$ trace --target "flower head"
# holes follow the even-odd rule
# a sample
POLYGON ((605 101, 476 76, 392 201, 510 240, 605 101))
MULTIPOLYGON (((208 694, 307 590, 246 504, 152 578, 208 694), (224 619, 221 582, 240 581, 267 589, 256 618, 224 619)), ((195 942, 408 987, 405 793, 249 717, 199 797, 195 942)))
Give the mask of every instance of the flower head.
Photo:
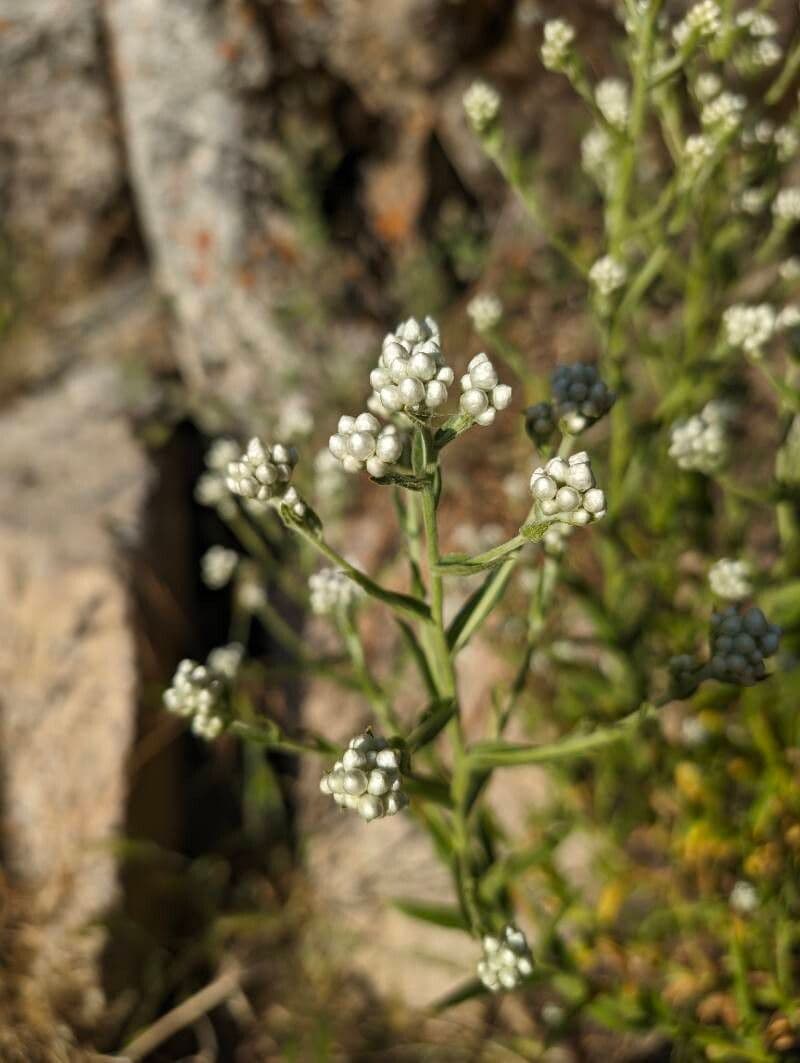
POLYGON ((700 413, 687 419, 676 422, 671 428, 669 454, 682 469, 699 471, 708 474, 718 471, 727 461, 729 450, 729 439, 728 428, 733 412, 731 405, 719 400, 711 400, 700 413))
POLYGON ((356 584, 341 570, 329 567, 312 574, 309 578, 310 604, 314 613, 321 615, 329 614, 350 609, 363 593, 360 587, 356 584))
POLYGON ((564 421, 568 432, 576 434, 593 424, 607 413, 614 404, 616 397, 601 378, 593 365, 582 363, 557 366, 551 375, 551 388, 555 413, 557 418, 564 421))
POLYGON ((342 416, 339 420, 336 433, 329 438, 329 449, 332 455, 340 461, 345 471, 352 473, 366 469, 371 476, 378 479, 386 475, 391 465, 396 464, 402 454, 403 438, 394 425, 381 426, 376 417, 370 413, 362 413, 356 417, 342 416))
POLYGON ((533 972, 533 958, 525 936, 522 931, 512 924, 507 924, 499 935, 486 935, 483 939, 483 956, 477 967, 478 976, 486 988, 493 992, 514 989, 533 972))
POLYGON ((699 0, 687 13, 683 19, 673 27, 673 40, 678 47, 682 47, 688 43, 711 39, 719 33, 721 26, 721 10, 719 4, 713 0, 699 0))
POLYGON ((723 313, 723 328, 726 340, 732 347, 739 347, 751 355, 760 352, 773 336, 776 326, 776 315, 773 307, 769 304, 748 305, 742 304, 734 304, 723 313))
POLYGON ((237 552, 218 545, 214 545, 208 549, 201 559, 201 571, 203 580, 210 589, 219 589, 227 585, 236 569, 239 558, 237 552))
POLYGON ((478 133, 486 131, 496 118, 499 112, 501 104, 501 98, 499 92, 486 82, 478 80, 472 83, 465 93, 462 99, 464 110, 469 121, 474 130, 478 133))
POLYGON ((617 290, 624 285, 627 278, 627 270, 624 264, 611 255, 605 255, 595 261, 589 272, 589 278, 599 295, 603 298, 608 298, 617 290))
POLYGON ((752 574, 750 566, 746 561, 723 558, 716 562, 709 571, 708 578, 712 592, 716 597, 734 601, 740 601, 748 597, 752 592, 752 574))
POLYGON ((369 374, 374 398, 382 410, 389 414, 407 412, 419 417, 428 417, 447 401, 449 387, 454 381, 454 371, 445 364, 441 349, 438 325, 428 316, 424 322, 411 318, 397 326, 394 332, 385 337, 377 367, 369 374))
POLYGON ((575 36, 575 31, 572 25, 564 19, 556 18, 547 21, 544 26, 544 38, 541 50, 541 56, 543 64, 546 68, 555 71, 560 71, 565 68, 575 36))
POLYGON ((780 190, 772 203, 772 211, 776 220, 785 224, 792 224, 800 220, 800 187, 793 187, 780 190))
POLYGON ((485 353, 479 353, 469 363, 467 372, 461 379, 462 394, 460 400, 460 407, 462 412, 474 418, 475 422, 483 427, 494 423, 497 411, 505 409, 511 401, 512 391, 511 386, 498 383, 498 375, 492 363, 485 353))
POLYGON ((740 915, 750 915, 754 913, 758 906, 758 894, 756 888, 750 881, 744 880, 737 880, 734 885, 729 896, 729 902, 732 909, 740 915))
POLYGON ((169 687, 163 694, 163 702, 166 709, 176 715, 191 719, 191 729, 197 736, 210 740, 217 737, 226 726, 229 716, 230 684, 235 675, 242 657, 242 647, 237 644, 213 650, 204 666, 191 659, 185 659, 180 662, 169 687))
POLYGON ((482 293, 473 297, 467 305, 466 310, 477 332, 487 332, 497 326, 502 316, 502 304, 498 297, 489 293, 482 293))
POLYGON ((720 135, 730 134, 739 126, 746 103, 746 97, 726 91, 724 91, 703 106, 700 118, 703 126, 720 135))
POLYGON ((295 448, 282 444, 266 445, 257 436, 249 441, 246 451, 235 460, 229 461, 226 471, 226 484, 231 493, 247 500, 263 503, 282 499, 286 494, 298 456, 295 448))
POLYGON ((542 515, 555 521, 581 526, 602 518, 606 511, 606 499, 603 491, 597 487, 587 452, 581 452, 566 459, 559 457, 551 458, 545 465, 534 470, 530 483, 531 492, 542 515))
POLYGON ((752 685, 765 677, 764 659, 777 653, 781 634, 780 628, 769 623, 761 610, 753 606, 741 612, 733 604, 723 612, 715 612, 711 618, 711 657, 708 667, 708 674, 722 682, 740 685, 752 685))
POLYGON ((355 810, 367 822, 375 819, 394 815, 409 803, 402 787, 401 760, 399 752, 388 744, 385 739, 373 735, 369 730, 354 737, 350 742, 341 759, 335 763, 331 771, 323 775, 319 787, 323 793, 331 795, 338 805, 355 810))
POLYGON ((619 130, 624 130, 627 125, 630 107, 628 86, 626 82, 618 78, 605 78, 598 83, 595 90, 595 99, 598 108, 609 124, 619 130))
POLYGON ((602 189, 607 188, 611 183, 615 167, 614 144, 607 130, 596 125, 583 138, 581 142, 581 160, 583 169, 597 184, 602 189))

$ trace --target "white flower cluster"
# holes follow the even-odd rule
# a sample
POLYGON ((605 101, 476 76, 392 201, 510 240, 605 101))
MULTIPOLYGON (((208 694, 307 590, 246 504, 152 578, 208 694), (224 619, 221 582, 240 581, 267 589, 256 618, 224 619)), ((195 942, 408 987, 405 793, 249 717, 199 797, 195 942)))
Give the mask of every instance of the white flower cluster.
POLYGON ((728 426, 733 414, 732 407, 723 400, 711 400, 699 414, 677 422, 671 427, 669 454, 681 469, 698 471, 708 474, 718 471, 726 462, 729 450, 728 426))
POLYGON ((777 157, 779 162, 785 163, 793 159, 800 151, 800 135, 795 127, 789 125, 785 125, 780 127, 775 131, 773 139, 776 149, 777 157))
POLYGON ((746 98, 742 95, 724 91, 706 104, 701 111, 701 124, 721 135, 732 133, 740 124, 746 105, 746 98))
POLYGON ((627 278, 627 270, 624 264, 611 255, 605 255, 595 261, 589 272, 589 279, 601 297, 608 298, 615 291, 624 285, 627 278))
POLYGON ((709 674, 722 682, 751 686, 765 676, 764 659, 775 654, 779 647, 781 632, 779 627, 769 624, 761 610, 752 606, 741 613, 733 604, 721 613, 714 612, 711 617, 711 657, 708 667, 709 674))
POLYGON ((785 331, 795 329, 800 326, 800 307, 796 304, 788 304, 778 313, 775 323, 776 331, 785 331))
POLYGON ((533 972, 533 958, 524 933, 513 925, 505 925, 499 936, 487 935, 483 938, 483 956, 477 966, 478 977, 485 987, 493 992, 514 989, 533 972))
POLYGON ((240 664, 243 650, 237 643, 213 650, 204 666, 191 659, 184 659, 179 664, 170 686, 163 694, 163 702, 166 709, 179 716, 191 719, 191 730, 199 737, 209 740, 216 738, 226 725, 230 684, 240 664))
POLYGON ((289 439, 309 436, 313 430, 314 424, 314 417, 307 400, 302 394, 293 394, 286 397, 282 400, 278 410, 276 429, 280 438, 289 439))
POLYGON ((752 592, 752 574, 750 566, 746 561, 722 558, 713 565, 709 571, 708 577, 711 590, 716 597, 732 601, 741 601, 749 597, 752 592))
POLYGON ((700 0, 687 13, 684 17, 673 29, 673 40, 678 47, 682 47, 689 42, 711 39, 719 33, 721 26, 721 10, 719 4, 713 0, 700 0))
POLYGON ((206 470, 198 479, 194 493, 195 499, 202 505, 215 508, 223 519, 230 519, 236 515, 236 506, 225 483, 225 471, 229 463, 237 459, 241 449, 233 439, 219 438, 213 442, 205 456, 206 470))
POLYGON ((371 476, 378 478, 385 476, 390 466, 397 463, 402 453, 403 439, 395 425, 381 426, 374 414, 364 412, 356 417, 343 415, 339 420, 336 433, 329 438, 329 449, 332 455, 341 462, 345 471, 351 473, 366 469, 371 476))
POLYGON ((792 224, 800 220, 800 187, 793 187, 780 190, 772 203, 772 212, 777 221, 784 224, 792 224))
POLYGON ((697 99, 704 103, 709 101, 720 93, 722 86, 722 82, 720 78, 716 73, 710 72, 704 72, 698 75, 693 87, 697 99))
POLYGON ((363 594, 361 588, 356 584, 342 571, 329 566, 309 576, 310 603, 313 612, 320 615, 330 614, 349 609, 363 594))
POLYGON ((460 407, 462 412, 474 418, 478 425, 487 426, 494 422, 497 411, 501 411, 509 405, 512 397, 512 388, 508 385, 498 383, 498 373, 486 353, 479 353, 469 362, 466 373, 461 379, 462 394, 460 400, 460 407))
POLYGON ((488 293, 481 293, 473 297, 467 305, 466 311, 472 322, 475 329, 479 332, 491 331, 500 321, 502 316, 502 303, 496 295, 488 293))
POLYGON ((568 365, 559 365, 551 375, 551 388, 556 416, 565 422, 566 430, 573 435, 593 424, 607 413, 615 402, 616 396, 600 377, 595 366, 583 363, 576 363, 568 365))
POLYGON ((726 340, 731 346, 740 348, 750 354, 758 354, 773 336, 776 326, 776 315, 773 307, 769 304, 746 305, 742 304, 735 304, 725 310, 723 317, 723 328, 726 340))
POLYGON ((732 909, 740 915, 744 916, 753 914, 758 907, 758 894, 754 884, 747 880, 737 880, 734 885, 729 896, 729 903, 732 909))
POLYGON ((583 138, 581 144, 581 157, 583 169, 596 183, 602 189, 608 188, 612 182, 615 169, 612 139, 606 130, 600 127, 593 127, 583 138))
POLYGON ((373 393, 370 408, 377 412, 391 414, 406 411, 420 417, 428 416, 447 402, 448 388, 454 381, 454 370, 445 364, 441 350, 439 328, 433 318, 427 317, 423 323, 411 317, 385 337, 377 367, 369 374, 373 393))
POLYGON ((551 402, 543 401, 528 407, 525 411, 525 426, 528 436, 539 446, 548 442, 556 428, 556 420, 554 411, 551 402))
POLYGON ((619 78, 605 78, 598 83, 595 90, 595 99, 598 109, 609 124, 616 129, 624 130, 628 124, 630 106, 628 84, 619 78))
POLYGON ((331 795, 338 805, 355 810, 366 822, 386 816, 393 816, 409 803, 402 787, 399 752, 388 745, 385 739, 376 737, 368 730, 351 740, 340 761, 336 762, 332 770, 323 776, 320 783, 320 789, 323 793, 331 795))
POLYGON ((463 96, 462 101, 465 113, 473 129, 478 133, 484 132, 496 118, 499 112, 501 104, 501 97, 497 90, 486 82, 478 80, 472 83, 463 96))
POLYGON ((332 506, 340 502, 346 489, 347 477, 340 461, 325 447, 317 453, 313 461, 315 498, 322 503, 332 506))
POLYGON ((543 64, 548 70, 559 71, 563 70, 569 57, 572 44, 575 38, 575 31, 572 25, 564 19, 557 18, 546 21, 543 31, 544 38, 541 50, 541 56, 543 64))
POLYGON ((531 493, 538 503, 542 515, 569 524, 581 526, 602 518, 606 511, 606 499, 603 491, 597 487, 587 452, 581 452, 570 456, 568 460, 558 457, 551 458, 544 467, 538 467, 532 474, 530 484, 531 493))
POLYGON ((767 204, 769 196, 769 191, 763 187, 754 187, 743 190, 739 198, 739 207, 745 213, 752 215, 758 215, 764 210, 767 204))
POLYGON ((768 14, 754 9, 748 9, 739 13, 736 18, 737 27, 747 30, 753 38, 775 36, 779 31, 779 26, 774 18, 768 14))
POLYGON ((239 558, 237 552, 219 545, 214 545, 207 550, 201 560, 201 572, 203 580, 210 589, 220 589, 228 584, 236 569, 239 558))
POLYGON ((714 146, 711 140, 703 134, 691 134, 686 140, 684 147, 684 161, 686 169, 686 176, 690 179, 694 179, 706 162, 713 156, 714 146))
POLYGON ((800 279, 800 256, 791 256, 782 263, 779 268, 779 273, 781 280, 787 283, 792 283, 800 279))
POLYGON ((257 436, 250 440, 244 453, 227 464, 226 486, 231 493, 252 504, 265 505, 270 502, 280 502, 289 506, 297 516, 303 516, 307 510, 295 488, 290 485, 291 476, 298 459, 296 448, 279 443, 267 446, 257 436))

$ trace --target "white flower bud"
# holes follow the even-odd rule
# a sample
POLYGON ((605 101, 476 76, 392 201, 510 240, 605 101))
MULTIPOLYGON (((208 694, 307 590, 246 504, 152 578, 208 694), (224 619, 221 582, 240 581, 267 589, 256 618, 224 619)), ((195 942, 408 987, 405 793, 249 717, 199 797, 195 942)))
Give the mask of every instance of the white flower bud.
POLYGON ((542 515, 567 524, 583 526, 606 515, 606 504, 604 492, 595 486, 595 481, 588 454, 581 452, 571 456, 568 462, 558 456, 549 460, 545 466, 534 470, 530 483, 531 493, 538 503, 542 515))
POLYGON ((544 26, 544 39, 541 49, 541 56, 543 64, 548 70, 561 71, 565 69, 569 59, 572 45, 575 37, 575 31, 572 25, 564 19, 559 18, 548 20, 544 26))
POLYGON ((471 318, 474 328, 479 332, 486 332, 491 330, 499 324, 502 316, 502 305, 497 296, 487 293, 475 295, 466 306, 467 315, 471 318))
POLYGON ((716 597, 734 601, 740 601, 750 596, 752 592, 751 571, 749 564, 745 561, 723 558, 716 562, 709 571, 708 578, 712 592, 716 597))
POLYGON ((605 78, 598 83, 595 90, 595 100, 598 108, 609 124, 619 130, 624 130, 628 122, 630 105, 628 87, 625 82, 617 78, 605 78))
POLYGON ((514 989, 533 972, 532 956, 524 934, 513 925, 507 925, 503 930, 500 937, 488 935, 483 938, 483 956, 477 966, 478 975, 482 983, 493 993, 502 989, 514 989))
POLYGON ((484 81, 474 81, 464 94, 462 101, 465 113, 472 128, 478 133, 486 131, 496 118, 500 110, 501 100, 498 91, 484 81))
POLYGON ((226 484, 232 494, 261 503, 272 501, 282 501, 288 489, 292 471, 297 461, 297 453, 293 447, 287 447, 282 444, 266 445, 259 438, 255 437, 250 441, 244 454, 240 455, 239 459, 229 462, 226 472, 226 484))
POLYGON ((768 304, 751 305, 735 304, 725 310, 723 317, 723 328, 726 340, 732 347, 739 347, 748 353, 755 354, 760 353, 774 334, 776 326, 776 315, 773 307, 768 304))
POLYGON ((239 558, 236 552, 221 546, 216 545, 209 548, 201 559, 201 572, 203 580, 210 589, 219 589, 227 585, 236 569, 239 558))
POLYGON ((323 777, 320 788, 323 793, 331 794, 340 806, 353 809, 366 821, 394 815, 407 805, 408 801, 402 789, 402 777, 400 773, 400 756, 398 751, 388 746, 385 740, 366 731, 351 740, 340 761, 336 762, 332 770, 323 777))
POLYGON ((461 379, 462 394, 460 400, 460 407, 462 412, 473 418, 480 426, 486 426, 494 422, 496 411, 506 408, 511 401, 512 393, 510 386, 499 384, 497 370, 483 351, 471 359, 467 372, 461 379))
POLYGON ((589 272, 589 278, 599 295, 603 298, 608 298, 617 290, 624 285, 627 278, 627 270, 625 265, 610 255, 605 255, 594 262, 589 272))

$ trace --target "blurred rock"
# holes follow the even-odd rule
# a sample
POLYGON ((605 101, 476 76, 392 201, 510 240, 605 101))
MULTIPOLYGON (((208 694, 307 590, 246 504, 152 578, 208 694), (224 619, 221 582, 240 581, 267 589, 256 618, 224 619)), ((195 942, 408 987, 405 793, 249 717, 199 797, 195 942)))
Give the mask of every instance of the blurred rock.
POLYGON ((0 645, 0 719, 4 865, 11 885, 27 897, 31 921, 38 926, 31 965, 41 992, 80 987, 80 1009, 97 1015, 103 1006, 94 967, 102 935, 85 928, 108 907, 115 895, 115 862, 111 844, 123 818, 126 793, 125 764, 134 727, 137 693, 136 660, 125 575, 118 544, 136 542, 148 483, 147 462, 120 413, 119 378, 112 368, 99 366, 74 369, 47 393, 20 401, 3 412, 0 463, 0 620, 5 636, 0 645))

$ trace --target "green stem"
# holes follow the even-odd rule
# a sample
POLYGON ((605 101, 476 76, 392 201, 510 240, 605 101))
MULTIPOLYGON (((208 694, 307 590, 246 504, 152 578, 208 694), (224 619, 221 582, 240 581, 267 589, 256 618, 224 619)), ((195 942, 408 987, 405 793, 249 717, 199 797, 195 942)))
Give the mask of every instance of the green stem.
POLYGON ((599 727, 587 734, 571 735, 555 742, 536 746, 493 742, 479 743, 472 747, 469 757, 471 763, 478 771, 498 767, 508 767, 540 763, 550 763, 564 759, 585 755, 627 739, 637 732, 643 723, 658 716, 654 705, 645 703, 633 712, 612 724, 599 727))
POLYGON ((350 563, 323 539, 300 524, 293 524, 292 528, 318 552, 343 572, 371 596, 387 605, 397 613, 430 623, 431 619, 431 611, 425 603, 415 597, 384 588, 350 563))

